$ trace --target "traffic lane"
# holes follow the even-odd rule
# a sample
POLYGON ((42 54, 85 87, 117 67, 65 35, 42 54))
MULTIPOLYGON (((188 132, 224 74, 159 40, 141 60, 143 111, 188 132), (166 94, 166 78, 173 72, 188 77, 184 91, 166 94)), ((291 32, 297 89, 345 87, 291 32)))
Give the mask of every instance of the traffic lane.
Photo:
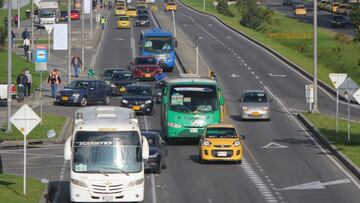
MULTIPOLYGON (((37 179, 47 179, 52 181, 60 179, 62 169, 64 165, 63 152, 63 145, 59 144, 52 144, 50 145, 44 145, 40 147, 34 148, 28 146, 27 151, 27 176, 37 179)), ((16 175, 23 176, 24 159, 23 148, 15 149, 0 150, 1 157, 2 157, 4 173, 8 174, 12 174, 16 175)))
MULTIPOLYGON (((308 10, 308 15, 306 16, 294 16, 294 10, 292 6, 282 6, 282 1, 276 0, 268 0, 264 2, 266 6, 272 9, 287 15, 288 16, 297 19, 301 20, 306 23, 311 24, 313 24, 313 5, 308 3, 304 3, 305 6, 308 10)), ((354 36, 353 26, 349 25, 346 26, 348 27, 342 28, 332 28, 331 25, 331 20, 333 15, 337 14, 318 9, 318 27, 326 28, 335 32, 339 32, 348 34, 349 35, 354 36)))
MULTIPOLYGON (((236 58, 238 61, 233 63, 247 65, 248 71, 253 72, 259 79, 257 80, 261 81, 269 87, 278 97, 282 99, 286 106, 292 110, 299 111, 308 110, 308 105, 304 102, 305 92, 305 85, 312 83, 302 76, 264 50, 260 48, 256 45, 248 41, 241 36, 222 25, 216 20, 193 12, 181 5, 180 9, 176 14, 184 16, 183 21, 187 15, 191 20, 185 22, 190 24, 183 29, 188 36, 192 36, 198 33, 205 33, 199 36, 203 36, 205 34, 209 36, 210 40, 202 44, 216 43, 216 48, 220 53, 224 50, 230 51, 231 50, 233 54, 232 58, 236 58), (217 48, 220 44, 223 48, 217 48), (197 23, 194 24, 195 18, 197 23), (250 65, 251 70, 248 69, 250 65)), ((319 90, 318 98, 320 110, 327 114, 334 115, 335 99, 326 92, 319 90)), ((357 106, 351 109, 351 119, 360 119, 360 112, 357 106)), ((339 105, 340 116, 346 117, 347 107, 344 102, 339 105)), ((209 55, 209 51, 205 51, 202 57, 208 59, 219 58, 216 54, 209 55)), ((224 66, 220 64, 220 66, 213 66, 217 74, 224 69, 224 66), (216 71, 216 67, 221 70, 216 71)), ((228 68, 233 68, 232 72, 235 72, 236 66, 232 65, 233 66, 226 66, 228 68)), ((199 43, 200 50, 202 50, 201 42, 199 43)))

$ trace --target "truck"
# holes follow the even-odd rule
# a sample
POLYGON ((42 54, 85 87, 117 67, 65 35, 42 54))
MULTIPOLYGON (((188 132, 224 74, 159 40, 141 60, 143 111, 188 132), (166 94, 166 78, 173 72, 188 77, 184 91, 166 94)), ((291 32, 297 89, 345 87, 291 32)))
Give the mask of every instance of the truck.
MULTIPOLYGON (((0 102, 7 101, 7 89, 8 85, 6 84, 0 84, 0 102)), ((13 98, 15 94, 15 88, 13 83, 11 86, 11 94, 13 98)))
POLYGON ((35 21, 36 21, 38 29, 39 28, 44 28, 44 25, 47 24, 54 24, 58 22, 59 20, 60 15, 60 11, 59 0, 41 0, 38 2, 37 9, 37 13, 35 21))

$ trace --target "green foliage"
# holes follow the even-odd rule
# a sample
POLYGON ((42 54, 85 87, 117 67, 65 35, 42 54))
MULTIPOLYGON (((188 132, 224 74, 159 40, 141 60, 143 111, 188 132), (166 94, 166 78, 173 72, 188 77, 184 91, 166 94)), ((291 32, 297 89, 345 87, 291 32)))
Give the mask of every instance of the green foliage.
POLYGON ((5 45, 5 40, 7 37, 7 29, 3 27, 0 27, 0 51, 5 45))
POLYGON ((234 15, 229 8, 228 3, 228 1, 226 0, 220 0, 218 3, 217 7, 216 8, 217 12, 222 14, 226 16, 233 17, 234 17, 234 15))
POLYGON ((360 3, 356 3, 358 4, 353 5, 352 9, 349 15, 349 19, 354 26, 355 35, 354 37, 354 41, 356 42, 360 42, 360 3))
POLYGON ((3 1, 5 0, 0 0, 0 8, 2 8, 3 7, 5 2, 3 1))
POLYGON ((277 23, 278 25, 278 21, 274 21, 273 19, 274 13, 271 9, 261 7, 253 0, 238 0, 237 4, 236 5, 240 12, 242 17, 240 21, 240 24, 246 27, 248 27, 252 29, 259 29, 265 25, 268 24, 277 23))

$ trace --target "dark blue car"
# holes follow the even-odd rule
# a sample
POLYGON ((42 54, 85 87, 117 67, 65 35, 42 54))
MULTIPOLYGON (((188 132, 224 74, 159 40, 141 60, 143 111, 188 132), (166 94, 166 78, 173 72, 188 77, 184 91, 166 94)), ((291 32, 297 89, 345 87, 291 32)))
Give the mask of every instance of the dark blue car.
POLYGON ((110 102, 110 98, 111 92, 109 87, 104 81, 98 80, 78 80, 70 83, 62 90, 57 93, 56 99, 56 103, 60 105, 63 104, 74 104, 82 106, 86 106, 88 103, 103 102, 107 106, 110 102))

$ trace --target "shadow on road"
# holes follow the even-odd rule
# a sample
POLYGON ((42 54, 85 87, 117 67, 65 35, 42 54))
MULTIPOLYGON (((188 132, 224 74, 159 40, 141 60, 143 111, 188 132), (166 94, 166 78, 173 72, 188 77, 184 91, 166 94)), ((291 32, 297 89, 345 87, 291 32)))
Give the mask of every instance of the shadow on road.
POLYGON ((48 192, 45 196, 46 202, 51 203, 66 203, 70 202, 70 198, 69 181, 51 181, 48 185, 48 192))

